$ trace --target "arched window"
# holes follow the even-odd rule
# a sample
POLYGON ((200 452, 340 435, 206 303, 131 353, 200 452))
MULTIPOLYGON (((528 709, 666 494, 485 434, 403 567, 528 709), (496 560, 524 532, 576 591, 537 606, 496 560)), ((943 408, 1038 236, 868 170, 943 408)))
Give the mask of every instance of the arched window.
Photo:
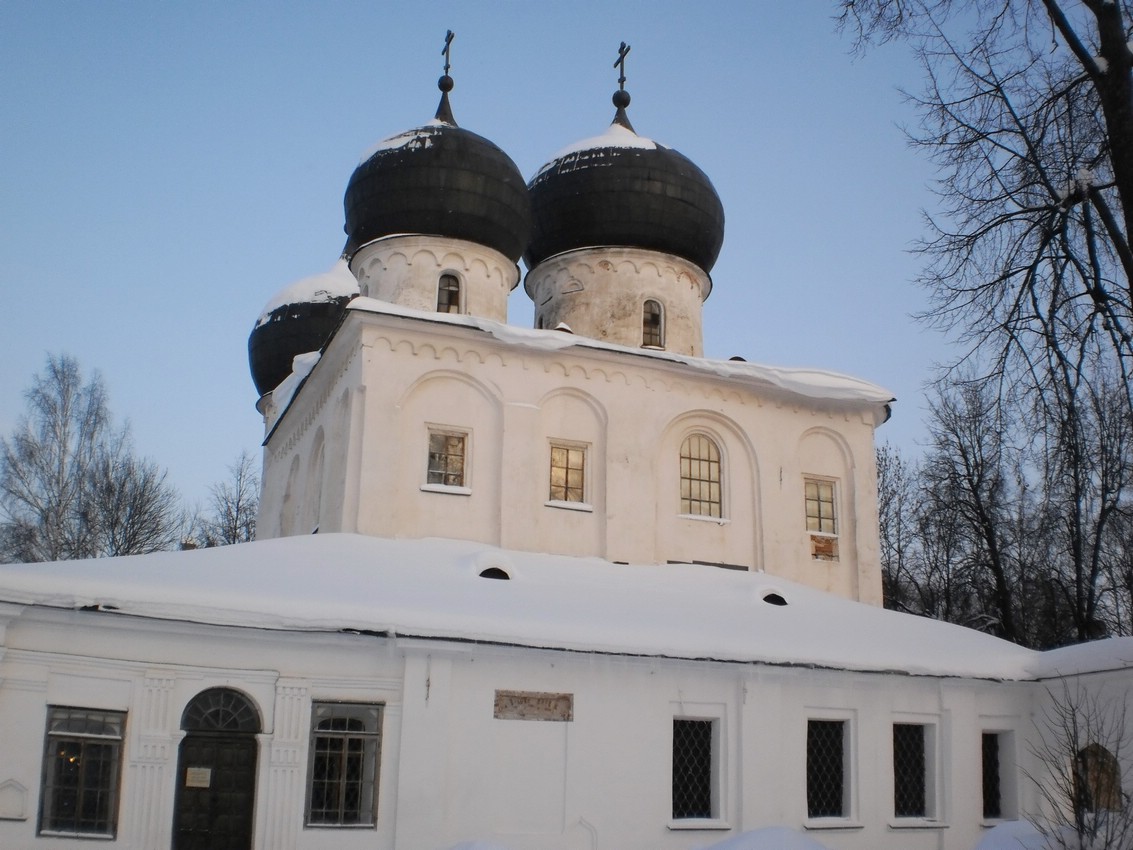
POLYGON ((643 308, 642 331, 642 347, 664 348, 663 310, 660 303, 652 298, 644 302, 643 308))
POLYGON ((681 513, 687 515, 717 517, 722 517, 721 472, 720 452, 714 441, 704 434, 692 434, 683 441, 680 452, 681 513))
POLYGON ((182 716, 181 728, 188 732, 243 733, 255 734, 261 730, 259 713, 253 704, 243 695, 236 691, 225 688, 213 688, 199 693, 186 707, 182 716))
POLYGON ((437 300, 437 311, 443 313, 461 313, 461 286, 459 278, 451 274, 442 274, 439 280, 437 300))

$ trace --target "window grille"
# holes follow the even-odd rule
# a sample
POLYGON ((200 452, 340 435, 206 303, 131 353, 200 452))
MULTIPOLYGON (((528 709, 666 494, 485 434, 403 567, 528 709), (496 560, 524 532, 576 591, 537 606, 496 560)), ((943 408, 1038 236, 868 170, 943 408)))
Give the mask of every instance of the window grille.
POLYGON ((312 707, 312 733, 307 824, 321 826, 368 826, 375 824, 379 767, 381 706, 337 703, 315 703, 312 707))
POLYGON ((558 501, 585 502, 585 449, 580 447, 552 446, 550 457, 550 486, 549 499, 558 501))
POLYGON ((181 728, 186 731, 197 732, 233 732, 258 733, 261 727, 258 711, 244 695, 228 688, 212 688, 199 693, 186 707, 182 716, 181 728))
POLYGON ((926 741, 925 726, 918 724, 893 724, 893 735, 894 814, 898 817, 925 817, 929 814, 927 804, 926 741))
POLYGON ((427 475, 427 483, 459 487, 463 487, 465 482, 465 434, 430 432, 427 475))
POLYGON ((989 819, 997 819, 1002 817, 1002 806, 1000 776, 1000 737, 998 733, 982 733, 982 783, 983 817, 989 819))
POLYGON ((650 299, 645 301, 643 307, 643 317, 642 346, 662 348, 664 344, 662 307, 658 301, 650 299))
POLYGON ((459 278, 451 274, 445 274, 440 277, 438 284, 437 311, 443 313, 461 313, 460 304, 461 287, 459 278))
POLYGON ((116 828, 121 750, 126 714, 121 712, 97 711, 73 708, 49 707, 42 780, 43 784, 39 828, 40 833, 63 833, 114 836, 116 828))
POLYGON ((806 519, 808 531, 826 534, 836 534, 836 524, 834 494, 834 483, 829 481, 813 480, 806 480, 805 485, 806 519))
POLYGON ((715 816, 712 791, 713 753, 713 720, 697 720, 681 718, 673 718, 672 770, 672 819, 711 818, 715 816))
POLYGON ((720 453, 715 443, 704 434, 694 434, 684 439, 680 452, 681 514, 714 517, 722 517, 721 476, 720 453))
POLYGON ((847 816, 845 769, 845 744, 846 722, 838 720, 809 720, 807 734, 807 795, 808 817, 814 818, 833 817, 843 817, 847 816))

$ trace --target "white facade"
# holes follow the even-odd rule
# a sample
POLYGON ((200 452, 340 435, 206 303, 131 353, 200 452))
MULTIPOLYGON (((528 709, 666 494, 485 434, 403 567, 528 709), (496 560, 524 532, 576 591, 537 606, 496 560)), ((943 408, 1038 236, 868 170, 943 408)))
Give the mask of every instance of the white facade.
MULTIPOLYGON (((964 629, 843 601, 776 579, 693 566, 623 567, 598 561, 530 555, 462 542, 401 541, 323 534, 314 537, 91 563, 2 568, 0 590, 4 653, 0 666, 0 724, 5 756, 0 771, 0 847, 90 846, 79 838, 36 836, 45 761, 43 719, 56 705, 125 713, 114 847, 174 847, 179 787, 194 776, 179 755, 185 706, 208 688, 230 688, 247 698, 257 711, 254 834, 256 848, 446 848, 476 838, 517 850, 604 848, 690 850, 760 826, 787 825, 839 850, 973 848, 989 826, 1042 808, 1033 786, 1022 777, 1044 769, 1031 754, 1036 714, 1068 673, 1109 698, 1128 696, 1133 666, 1133 639, 1107 641, 1085 652, 1034 653, 964 629), (376 816, 363 827, 308 825, 314 707, 339 702, 381 707, 376 816), (708 817, 676 817, 673 803, 674 729, 683 721, 709 722, 712 809, 708 817), (843 724, 842 810, 837 816, 808 816, 808 727, 814 722, 843 724), (893 724, 923 727, 926 781, 924 816, 902 818, 894 813, 893 724), (1001 818, 983 816, 981 738, 999 736, 1001 818), (480 577, 492 566, 510 575, 506 581, 480 577), (765 602, 772 592, 788 604, 765 602)), ((1133 763, 1122 762, 1124 788, 1133 780, 1133 763)))

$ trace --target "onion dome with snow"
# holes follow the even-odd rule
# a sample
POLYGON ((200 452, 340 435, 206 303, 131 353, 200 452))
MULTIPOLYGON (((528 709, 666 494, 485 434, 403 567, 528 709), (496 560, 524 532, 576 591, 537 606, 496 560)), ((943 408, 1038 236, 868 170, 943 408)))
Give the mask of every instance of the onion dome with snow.
POLYGON ((434 121, 379 142, 363 159, 351 177, 344 197, 347 239, 345 254, 350 257, 367 242, 393 235, 426 235, 456 238, 492 248, 516 263, 524 251, 530 230, 530 205, 522 175, 513 161, 500 148, 483 137, 457 126, 447 97, 454 84, 447 71, 439 80, 442 97, 434 121))
POLYGON ((359 293, 359 285, 344 260, 339 260, 328 272, 299 280, 278 293, 265 305, 248 343, 250 369, 258 392, 262 396, 276 388, 292 371, 292 362, 295 356, 321 349, 340 322, 348 302, 359 293))
POLYGON ((529 183, 533 218, 532 236, 524 257, 529 270, 551 256, 575 249, 597 247, 636 247, 680 256, 709 273, 717 258, 723 241, 724 215, 721 201, 708 177, 690 160, 678 152, 636 134, 625 112, 631 98, 624 88, 624 71, 620 88, 612 98, 617 111, 613 122, 605 134, 578 142, 557 154, 529 183))

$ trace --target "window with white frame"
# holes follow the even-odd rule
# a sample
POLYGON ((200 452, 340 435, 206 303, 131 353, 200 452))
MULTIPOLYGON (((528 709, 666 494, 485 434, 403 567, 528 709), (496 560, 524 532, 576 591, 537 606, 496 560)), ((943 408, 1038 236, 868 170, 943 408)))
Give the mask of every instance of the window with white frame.
POLYGON ((806 528, 810 536, 812 558, 819 560, 838 560, 836 501, 835 481, 815 478, 808 478, 804 480, 806 528))
POLYGON ((39 833, 114 837, 116 830, 122 750, 126 714, 122 712, 51 706, 48 711, 43 767, 39 833))
POLYGON ((307 811, 307 826, 331 827, 340 826, 360 827, 372 826, 376 823, 381 734, 382 705, 317 702, 312 704, 311 735, 307 811))
POLYGON ((675 717, 673 721, 672 748, 672 820, 699 819, 711 819, 719 817, 716 776, 718 756, 718 721, 714 719, 702 719, 675 717))
POLYGON ((809 719, 807 726, 806 759, 807 808, 808 818, 845 818, 849 816, 849 780, 847 759, 848 745, 848 721, 839 719, 809 719))
POLYGON ((459 278, 452 274, 442 274, 438 281, 437 302, 437 311, 441 313, 454 313, 459 314, 461 310, 461 284, 459 278))
POLYGON ((648 299, 643 303, 642 322, 642 346, 652 348, 664 348, 664 342, 663 310, 659 301, 652 299, 648 299))
POLYGON ((552 444, 550 450, 549 500, 553 501, 582 503, 586 502, 585 478, 586 474, 586 449, 582 445, 552 444))
POLYGON ((893 738, 892 752, 894 792, 894 816, 898 818, 910 818, 929 819, 936 817, 935 758, 935 726, 921 723, 894 723, 892 732, 893 738))
POLYGON ((466 462, 467 434, 455 431, 429 430, 428 439, 427 484, 462 488, 466 486, 466 462))
POLYGON ((705 434, 695 432, 684 439, 680 451, 680 493, 682 514, 718 518, 722 517, 722 473, 720 452, 715 442, 705 434))

